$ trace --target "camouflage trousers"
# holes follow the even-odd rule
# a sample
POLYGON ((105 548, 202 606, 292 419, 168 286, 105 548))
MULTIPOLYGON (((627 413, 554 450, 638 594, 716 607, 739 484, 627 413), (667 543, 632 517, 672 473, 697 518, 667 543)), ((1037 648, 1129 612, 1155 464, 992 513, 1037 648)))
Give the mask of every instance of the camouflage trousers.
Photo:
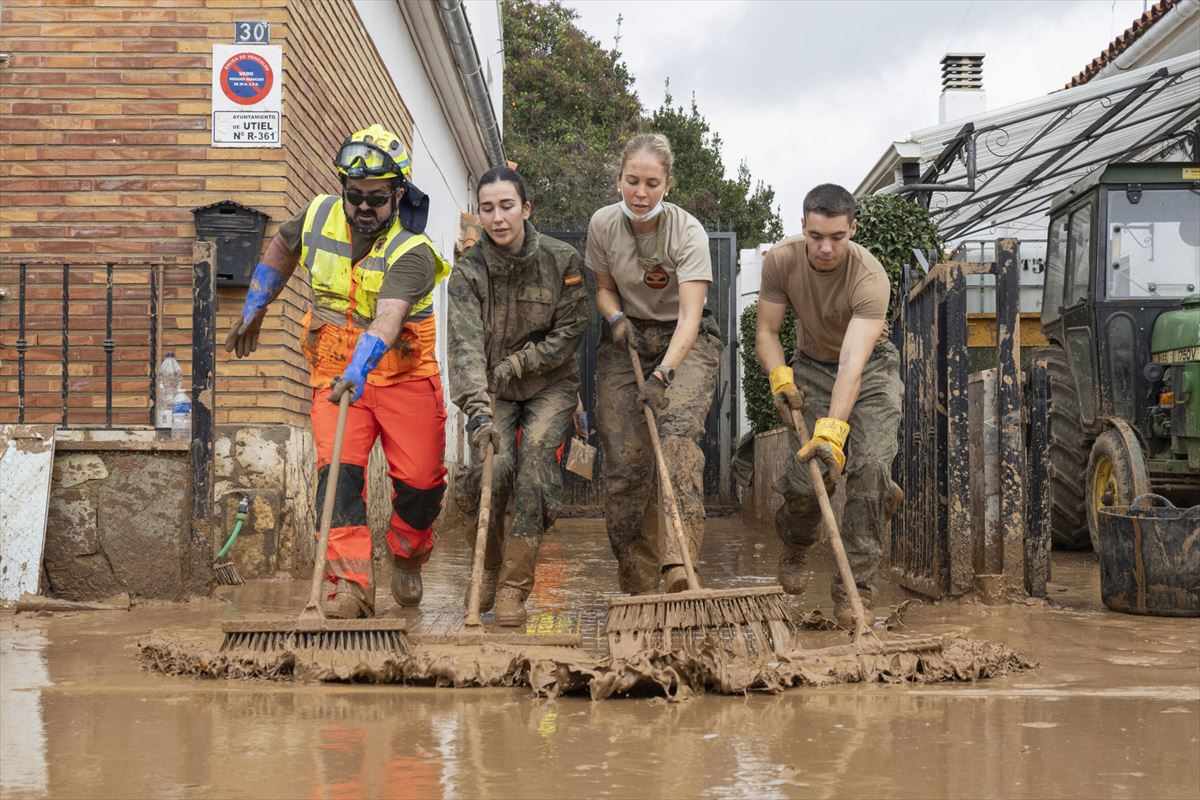
MULTIPOLYGON (((622 591, 630 594, 657 591, 662 568, 682 564, 682 555, 662 524, 653 532, 645 520, 659 516, 649 505, 657 484, 655 460, 628 351, 612 344, 606 327, 597 355, 597 420, 601 444, 605 490, 604 513, 610 544, 618 562, 618 579, 622 591)), ((676 370, 676 377, 665 393, 669 405, 655 414, 663 452, 677 498, 693 565, 697 565, 704 532, 703 476, 705 461, 700 444, 716 385, 722 346, 715 323, 706 315, 693 347, 676 370)), ((647 378, 665 353, 675 328, 675 322, 634 321, 643 343, 638 353, 647 378)))
MULTIPOLYGON (((897 452, 902 393, 898 351, 888 340, 877 345, 863 372, 860 393, 849 419, 850 432, 846 448, 847 459, 843 476, 846 501, 842 518, 841 533, 852 572, 864 603, 870 603, 877 589, 883 533, 897 507, 900 492, 891 479, 891 466, 897 452)), ((806 552, 822 535, 822 518, 807 466, 790 459, 786 470, 775 486, 785 499, 776 516, 776 530, 786 546, 806 552)), ((827 415, 838 365, 818 362, 801 355, 792 362, 796 383, 806 394, 804 418, 810 433, 817 419, 827 415)), ((839 573, 835 573, 832 592, 835 603, 847 599, 839 573)), ((801 446, 795 433, 791 434, 792 453, 801 446)))
MULTIPOLYGON (((556 450, 563 441, 578 401, 578 380, 563 380, 550 385, 524 401, 495 400, 494 423, 502 441, 494 459, 491 516, 484 568, 500 570, 499 583, 519 590, 527 597, 533 586, 536 554, 545 532, 558 516, 562 498, 562 475, 556 459, 556 450), (511 523, 505 533, 506 511, 511 497, 514 507, 511 523)), ((483 454, 473 450, 471 466, 455 481, 454 498, 460 509, 471 518, 476 518, 479 510, 483 454)), ((477 529, 473 524, 466 533, 473 548, 477 529)))

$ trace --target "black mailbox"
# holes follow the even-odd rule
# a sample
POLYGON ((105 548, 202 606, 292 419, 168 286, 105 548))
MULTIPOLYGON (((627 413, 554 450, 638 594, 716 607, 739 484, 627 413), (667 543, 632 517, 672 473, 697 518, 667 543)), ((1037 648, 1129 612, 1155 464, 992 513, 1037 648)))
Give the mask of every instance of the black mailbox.
POLYGON ((262 248, 266 224, 269 218, 265 213, 229 200, 225 200, 192 210, 198 240, 216 243, 216 284, 240 288, 248 286, 254 268, 258 262, 262 248))

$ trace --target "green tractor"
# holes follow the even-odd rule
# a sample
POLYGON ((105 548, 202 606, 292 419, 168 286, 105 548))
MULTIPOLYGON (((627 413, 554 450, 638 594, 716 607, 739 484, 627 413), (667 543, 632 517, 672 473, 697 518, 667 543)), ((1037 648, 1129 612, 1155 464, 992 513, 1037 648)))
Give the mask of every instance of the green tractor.
POLYGON ((1157 492, 1181 507, 1200 503, 1200 163, 1108 164, 1056 196, 1051 204, 1041 321, 1049 346, 1035 350, 1030 361, 1029 400, 1031 439, 1030 478, 1041 483, 1054 546, 1067 549, 1097 548, 1098 510, 1106 506, 1129 505, 1139 493, 1157 492))

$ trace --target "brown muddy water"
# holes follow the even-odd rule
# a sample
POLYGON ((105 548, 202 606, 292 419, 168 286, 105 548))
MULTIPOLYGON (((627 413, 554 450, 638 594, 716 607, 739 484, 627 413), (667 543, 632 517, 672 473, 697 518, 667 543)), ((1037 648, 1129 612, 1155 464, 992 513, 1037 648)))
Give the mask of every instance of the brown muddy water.
MULTIPOLYGON (((676 705, 648 698, 593 702, 582 696, 537 701, 524 689, 451 689, 217 681, 165 677, 139 669, 135 646, 157 629, 214 627, 241 612, 297 613, 304 593, 303 581, 259 581, 194 604, 140 606, 131 611, 19 616, 0 611, 0 794, 5 798, 252 797, 256 798, 825 797, 1040 797, 1193 798, 1200 796, 1200 621, 1119 615, 1102 608, 1093 554, 1056 554, 1049 604, 990 606, 975 602, 924 603, 906 612, 907 634, 956 633, 1005 643, 1040 663, 1039 669, 974 683, 924 685, 851 685, 797 689, 777 695, 706 696, 676 705)), ((613 564, 599 520, 561 521, 545 544, 531 609, 573 620, 586 635, 601 623, 604 595, 617 592, 613 564)), ((725 518, 711 521, 701 572, 713 587, 772 583, 778 545, 773 535, 725 518)), ((427 571, 424 615, 454 618, 460 609, 467 550, 455 537, 443 538, 427 571)), ((800 606, 829 612, 829 566, 818 557, 812 586, 800 606)), ((910 596, 894 586, 883 597, 892 606, 910 596)), ((392 608, 381 569, 381 612, 392 608)))

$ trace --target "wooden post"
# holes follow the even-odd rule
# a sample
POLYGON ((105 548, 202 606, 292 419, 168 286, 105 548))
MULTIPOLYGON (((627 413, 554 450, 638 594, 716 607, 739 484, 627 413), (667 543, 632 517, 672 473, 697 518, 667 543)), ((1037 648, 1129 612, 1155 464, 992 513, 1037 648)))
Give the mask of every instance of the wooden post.
POLYGON ((214 243, 197 241, 193 245, 193 283, 191 424, 192 502, 192 519, 184 567, 185 583, 188 591, 209 594, 216 583, 212 569, 214 528, 214 444, 216 312, 215 279, 216 248, 214 243))

